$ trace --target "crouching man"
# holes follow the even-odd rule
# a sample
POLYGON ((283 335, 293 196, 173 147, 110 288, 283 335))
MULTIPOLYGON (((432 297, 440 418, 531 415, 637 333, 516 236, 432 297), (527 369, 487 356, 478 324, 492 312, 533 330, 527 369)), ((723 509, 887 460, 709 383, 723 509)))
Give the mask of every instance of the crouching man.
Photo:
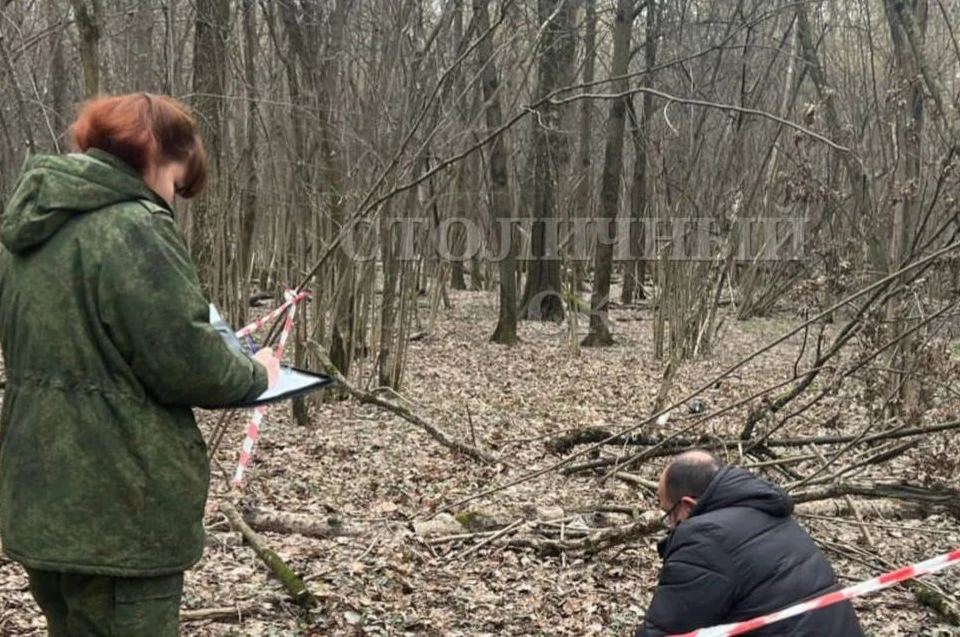
MULTIPOLYGON (((835 572, 807 533, 792 519, 793 501, 782 489, 737 467, 726 466, 712 453, 692 450, 675 458, 661 474, 658 489, 659 503, 670 534, 657 546, 663 561, 658 587, 643 621, 634 637, 656 637, 692 631, 700 628, 751 619, 836 589, 835 572)), ((751 632, 755 636, 828 637, 862 637, 863 633, 852 605, 846 601, 751 632)))

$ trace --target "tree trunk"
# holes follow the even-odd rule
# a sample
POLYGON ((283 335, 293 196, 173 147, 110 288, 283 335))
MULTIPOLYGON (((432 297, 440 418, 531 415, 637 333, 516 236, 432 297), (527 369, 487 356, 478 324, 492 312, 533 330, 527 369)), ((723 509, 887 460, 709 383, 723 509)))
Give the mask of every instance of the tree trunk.
MULTIPOLYGON (((344 156, 335 134, 334 104, 339 82, 339 55, 349 7, 351 0, 337 0, 330 21, 330 38, 320 66, 320 74, 318 86, 318 105, 320 141, 320 152, 322 160, 321 182, 324 190, 326 208, 330 211, 331 226, 337 232, 346 222, 345 199, 346 168, 343 163, 344 156)), ((331 350, 334 363, 346 376, 349 372, 353 356, 355 319, 354 313, 356 301, 356 272, 350 255, 340 249, 336 263, 336 289, 334 309, 331 324, 334 342, 338 343, 337 355, 331 350)))
MULTIPOLYGON (((128 54, 130 58, 127 62, 128 75, 127 84, 128 90, 156 91, 156 84, 153 79, 153 61, 154 56, 153 37, 154 22, 153 15, 154 7, 152 2, 141 0, 130 17, 128 54)), ((113 72, 114 84, 117 84, 117 73, 113 72)))
MULTIPOLYGON (((557 237, 557 180, 568 160, 568 144, 561 130, 560 107, 549 103, 540 107, 535 115, 533 127, 534 222, 531 229, 531 260, 528 264, 528 276, 523 298, 523 317, 528 320, 549 321, 563 321, 564 311, 560 280, 560 258, 557 237)), ((539 60, 536 99, 540 100, 561 86, 568 74, 572 56, 572 39, 568 31, 570 6, 566 0, 538 0, 538 20, 543 26, 539 49, 539 60)))
POLYGON ((88 8, 86 0, 71 0, 80 37, 80 54, 83 73, 85 96, 91 98, 101 93, 100 56, 100 30, 103 17, 102 0, 90 0, 91 4, 88 8))
POLYGON ((199 120, 200 130, 208 157, 208 184, 203 195, 197 198, 191 207, 191 247, 200 280, 216 300, 218 290, 213 270, 214 258, 214 233, 218 208, 222 203, 221 167, 223 131, 225 115, 226 55, 229 30, 230 0, 197 0, 194 45, 195 56, 193 82, 194 106, 199 120))
MULTIPOLYGON (((898 3, 893 0, 885 0, 885 7, 894 48, 895 72, 902 97, 897 101, 900 105, 896 117, 897 143, 900 149, 899 182, 897 190, 900 201, 894 209, 894 219, 890 244, 890 270, 894 271, 910 258, 917 230, 923 184, 921 143, 924 121, 924 88, 922 84, 922 72, 902 19, 902 12, 909 11, 917 30, 913 37, 919 38, 918 46, 922 48, 925 38, 928 12, 926 0, 910 0, 898 3)), ((903 417, 909 426, 917 425, 922 417, 921 388, 916 374, 895 372, 890 377, 891 388, 901 399, 893 403, 897 415, 903 417)), ((895 370, 911 370, 912 362, 918 354, 916 349, 921 339, 915 333, 902 336, 901 346, 891 352, 889 368, 895 370)), ((887 305, 887 317, 892 327, 892 338, 897 339, 907 327, 898 317, 909 316, 913 306, 913 299, 892 301, 887 305)))
MULTIPOLYGON (((591 147, 594 101, 585 98, 580 104, 580 116, 578 136, 578 156, 576 162, 578 172, 574 199, 573 216, 588 218, 592 217, 591 147)), ((596 48, 596 27, 597 21, 596 0, 584 0, 586 16, 584 39, 584 65, 582 79, 583 84, 588 87, 593 83, 595 74, 596 48)), ((571 258, 573 268, 572 294, 577 294, 585 289, 587 254, 577 254, 575 250, 571 258)))
POLYGON ((238 306, 235 311, 237 323, 245 322, 252 266, 254 229, 257 215, 257 193, 259 185, 259 175, 256 162, 258 141, 256 63, 257 42, 256 5, 255 0, 242 0, 242 14, 244 81, 245 85, 246 109, 244 150, 239 171, 240 176, 241 200, 239 215, 240 234, 237 249, 239 291, 237 298, 238 306))
MULTIPOLYGON (((608 327, 607 313, 612 265, 614 226, 619 204, 620 185, 623 165, 623 144, 626 108, 629 96, 612 100, 607 126, 598 220, 600 227, 597 238, 593 292, 592 293, 589 332, 581 344, 586 347, 612 345, 614 341, 608 327)), ((629 61, 633 16, 633 0, 618 0, 613 29, 613 59, 611 71, 613 93, 625 93, 628 88, 627 73, 629 61)))
MULTIPOLYGON (((46 5, 48 26, 53 32, 52 56, 50 70, 52 110, 52 115, 50 119, 54 135, 58 137, 68 128, 70 114, 67 99, 67 94, 69 86, 64 50, 64 21, 57 5, 53 0, 49 0, 46 5)), ((57 145, 56 140, 53 145, 57 145)))
MULTIPOLYGON (((646 273, 646 259, 642 252, 644 248, 644 233, 648 228, 646 222, 650 217, 650 198, 647 172, 650 122, 653 114, 653 96, 649 93, 643 93, 641 112, 638 116, 634 107, 630 104, 631 137, 633 142, 635 159, 630 196, 632 219, 630 226, 629 251, 624 266, 621 300, 622 304, 630 304, 636 299, 646 299, 643 287, 646 273)), ((659 27, 659 8, 652 0, 647 4, 644 47, 645 67, 649 71, 642 76, 640 86, 649 88, 652 83, 652 70, 656 63, 657 42, 659 27)))
MULTIPOLYGON (((512 208, 503 135, 498 135, 491 144, 489 168, 490 173, 491 203, 490 207, 492 224, 498 237, 507 242, 506 246, 500 245, 497 253, 499 257, 499 302, 498 323, 490 340, 505 345, 514 345, 517 341, 517 320, 516 254, 511 227, 502 225, 510 223, 512 208)), ((483 69, 482 82, 483 97, 486 104, 486 124, 490 131, 500 129, 503 120, 501 104, 499 77, 493 54, 493 43, 487 4, 487 0, 473 0, 474 15, 477 19, 479 32, 487 35, 480 43, 478 49, 480 65, 483 69)), ((475 258, 474 265, 478 265, 475 258)))

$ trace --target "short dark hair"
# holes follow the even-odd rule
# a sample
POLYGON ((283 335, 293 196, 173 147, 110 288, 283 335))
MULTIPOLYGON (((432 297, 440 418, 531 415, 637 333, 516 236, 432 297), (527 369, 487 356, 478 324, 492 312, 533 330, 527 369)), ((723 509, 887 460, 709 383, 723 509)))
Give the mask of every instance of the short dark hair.
POLYGON ((723 466, 723 462, 714 453, 703 450, 692 450, 682 454, 667 466, 665 477, 665 492, 670 501, 675 503, 685 496, 700 498, 723 466))

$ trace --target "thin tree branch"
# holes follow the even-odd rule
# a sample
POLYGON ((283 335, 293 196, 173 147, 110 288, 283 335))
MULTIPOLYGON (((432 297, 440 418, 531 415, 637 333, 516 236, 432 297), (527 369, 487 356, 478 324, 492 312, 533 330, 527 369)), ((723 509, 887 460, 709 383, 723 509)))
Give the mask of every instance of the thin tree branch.
POLYGON ((457 441, 435 426, 425 421, 405 407, 382 399, 373 394, 354 387, 340 372, 333 364, 326 353, 319 344, 309 339, 307 345, 311 347, 323 367, 348 393, 362 404, 371 404, 384 409, 400 417, 423 430, 442 445, 452 450, 487 464, 496 464, 500 461, 495 457, 471 445, 457 441))
POLYGON ((638 93, 645 93, 676 103, 703 107, 761 117, 791 128, 823 143, 836 151, 853 156, 855 155, 853 150, 815 132, 803 126, 769 112, 751 108, 734 105, 676 96, 648 87, 636 87, 620 93, 582 93, 566 98, 549 100, 553 105, 561 105, 581 99, 616 100, 631 96, 638 93))

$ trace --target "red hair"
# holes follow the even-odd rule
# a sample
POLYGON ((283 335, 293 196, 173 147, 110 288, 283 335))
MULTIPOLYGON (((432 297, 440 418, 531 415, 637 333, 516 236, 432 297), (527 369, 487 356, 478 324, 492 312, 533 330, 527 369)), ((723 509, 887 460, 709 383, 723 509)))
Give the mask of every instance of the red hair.
POLYGON ((207 177, 206 154, 198 132, 197 121, 185 105, 171 97, 146 93, 135 93, 125 95, 100 97, 89 101, 84 105, 71 128, 73 146, 79 153, 94 148, 107 152, 125 162, 142 175, 151 168, 171 162, 185 162, 187 167, 184 183, 179 185, 178 192, 182 197, 189 198, 199 194, 205 186, 207 177))

